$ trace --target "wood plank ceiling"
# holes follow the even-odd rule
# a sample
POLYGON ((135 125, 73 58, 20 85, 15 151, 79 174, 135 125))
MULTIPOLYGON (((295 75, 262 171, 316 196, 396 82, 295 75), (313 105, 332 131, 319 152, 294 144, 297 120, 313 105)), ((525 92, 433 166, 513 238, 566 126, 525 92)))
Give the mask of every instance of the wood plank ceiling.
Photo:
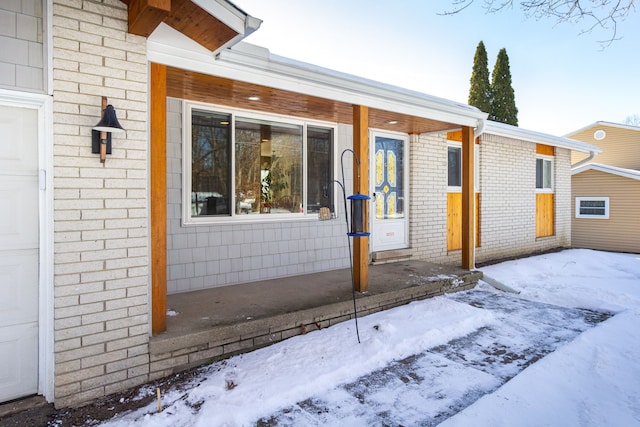
MULTIPOLYGON (((276 112, 280 114, 325 121, 349 124, 353 124, 353 108, 351 104, 337 101, 268 87, 194 72, 172 67, 167 67, 167 96, 243 109, 266 112, 276 112), (250 96, 260 99, 249 100, 250 96)), ((376 109, 369 109, 369 128, 380 129, 415 134, 459 128, 459 125, 376 109)))
POLYGON ((122 0, 128 7, 128 31, 133 34, 148 37, 162 21, 213 52, 238 35, 237 32, 197 5, 190 0, 122 0))

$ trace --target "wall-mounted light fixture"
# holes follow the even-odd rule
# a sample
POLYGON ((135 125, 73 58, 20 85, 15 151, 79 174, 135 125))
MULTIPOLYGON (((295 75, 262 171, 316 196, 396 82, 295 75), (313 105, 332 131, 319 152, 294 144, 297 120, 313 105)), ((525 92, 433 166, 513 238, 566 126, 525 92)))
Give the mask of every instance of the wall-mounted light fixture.
POLYGON ((107 154, 111 154, 112 150, 112 133, 122 133, 126 131, 124 129, 119 123, 117 119, 115 110, 113 106, 107 103, 107 97, 102 96, 102 117, 98 124, 92 128, 92 152, 96 154, 100 153, 100 162, 105 163, 107 154))

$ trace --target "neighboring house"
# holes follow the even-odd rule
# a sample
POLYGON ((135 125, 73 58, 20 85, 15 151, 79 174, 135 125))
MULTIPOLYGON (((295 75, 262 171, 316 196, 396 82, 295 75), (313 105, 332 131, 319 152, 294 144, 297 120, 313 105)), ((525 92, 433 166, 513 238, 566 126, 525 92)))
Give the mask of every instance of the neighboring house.
POLYGON ((599 121, 583 128, 565 135, 565 137, 596 145, 603 151, 597 155, 596 160, 582 153, 573 152, 571 162, 574 167, 580 166, 587 163, 597 163, 614 166, 619 168, 640 170, 640 127, 601 121, 599 121))
POLYGON ((12 375, 0 379, 0 402, 36 393, 60 406, 77 404, 161 377, 185 362, 153 359, 148 343, 166 328, 166 294, 349 267, 340 190, 332 181, 340 178, 343 152, 347 191, 371 194, 370 238, 355 238, 353 254, 358 288, 366 291, 368 263, 413 258, 474 268, 476 258, 483 261, 570 245, 570 150, 588 153, 597 149, 591 145, 486 121, 486 115, 473 107, 271 55, 268 50, 238 42, 261 23, 224 0, 201 2, 182 1, 172 9, 168 0, 156 8, 144 1, 88 0, 17 1, 1 4, 0 105, 2 136, 0 144, 0 267, 2 367, 12 375), (91 130, 101 118, 103 96, 114 106, 125 134, 111 134, 111 152, 102 164, 91 146, 105 137, 91 130), (329 209, 338 220, 318 221, 321 208, 329 209), (361 161, 357 172, 348 150, 353 150, 361 161))
POLYGON ((628 169, 593 163, 576 168, 572 172, 572 193, 573 199, 572 206, 574 214, 572 226, 572 246, 579 248, 586 248, 610 251, 640 253, 640 170, 628 169))
POLYGON ((640 253, 640 179, 640 127, 606 122, 597 122, 568 135, 572 138, 596 144, 604 151, 596 157, 596 164, 592 156, 587 157, 576 153, 572 158, 573 168, 572 173, 572 210, 574 214, 572 222, 572 243, 574 247, 623 252, 640 253))

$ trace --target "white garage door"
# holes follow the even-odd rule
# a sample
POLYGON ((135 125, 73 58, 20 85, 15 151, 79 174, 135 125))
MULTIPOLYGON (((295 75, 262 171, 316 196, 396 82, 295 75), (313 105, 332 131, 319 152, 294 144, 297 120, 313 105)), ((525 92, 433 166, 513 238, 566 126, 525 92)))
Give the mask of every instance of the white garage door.
POLYGON ((38 112, 34 109, 0 106, 0 402, 36 393, 38 388, 38 337, 39 251, 38 123, 38 112))

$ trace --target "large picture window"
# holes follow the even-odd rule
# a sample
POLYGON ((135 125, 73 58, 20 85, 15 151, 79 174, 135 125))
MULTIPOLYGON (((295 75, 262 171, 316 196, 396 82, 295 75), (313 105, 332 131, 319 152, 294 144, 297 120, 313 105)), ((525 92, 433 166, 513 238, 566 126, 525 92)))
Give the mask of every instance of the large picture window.
POLYGON ((293 119, 272 118, 247 112, 230 112, 214 111, 200 105, 186 104, 185 141, 190 141, 190 150, 185 152, 185 176, 190 176, 191 180, 185 180, 185 194, 189 194, 190 209, 185 209, 185 222, 209 222, 231 217, 236 219, 261 218, 274 215, 299 217, 309 213, 316 213, 323 207, 333 208, 332 192, 334 145, 334 127, 330 125, 320 125, 293 119))

